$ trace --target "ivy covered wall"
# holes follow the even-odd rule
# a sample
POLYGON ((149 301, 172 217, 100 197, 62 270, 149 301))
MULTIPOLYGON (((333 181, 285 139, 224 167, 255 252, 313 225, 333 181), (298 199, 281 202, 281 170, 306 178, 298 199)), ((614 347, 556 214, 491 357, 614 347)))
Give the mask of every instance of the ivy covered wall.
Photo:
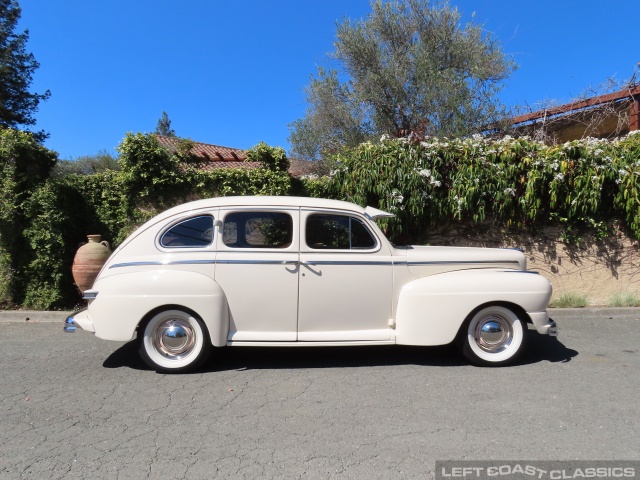
POLYGON ((388 210, 397 215, 385 225, 389 237, 413 239, 428 228, 454 222, 476 223, 488 220, 497 225, 519 230, 533 230, 549 224, 563 225, 568 235, 582 228, 593 228, 600 237, 610 234, 615 223, 628 230, 633 238, 640 239, 640 133, 634 134, 612 141, 591 138, 552 146, 522 138, 518 139, 507 137, 497 140, 488 140, 478 136, 465 139, 429 139, 425 141, 382 138, 376 143, 365 143, 334 158, 334 173, 328 184, 331 195, 388 210))
POLYGON ((382 138, 377 143, 366 143, 333 157, 331 176, 294 179, 287 173, 288 162, 283 150, 260 144, 249 152, 251 158, 264 164, 264 168, 204 170, 189 154, 189 141, 172 153, 159 145, 154 135, 128 134, 119 147, 121 171, 108 171, 92 175, 70 175, 59 178, 47 178, 56 156, 25 134, 4 129, 0 149, 0 173, 3 191, 0 218, 0 305, 42 309, 73 307, 80 300, 71 276, 72 260, 79 244, 88 234, 99 233, 115 247, 140 224, 158 213, 179 203, 206 197, 236 195, 294 195, 337 198, 394 212, 397 217, 380 222, 391 240, 399 242, 426 242, 431 228, 449 225, 489 224, 515 232, 532 231, 551 225, 559 226, 565 241, 572 242, 586 229, 601 239, 624 229, 632 238, 640 239, 640 134, 631 135, 612 141, 590 139, 552 146, 523 139, 488 140, 478 137, 454 140, 440 139, 415 140, 382 138))

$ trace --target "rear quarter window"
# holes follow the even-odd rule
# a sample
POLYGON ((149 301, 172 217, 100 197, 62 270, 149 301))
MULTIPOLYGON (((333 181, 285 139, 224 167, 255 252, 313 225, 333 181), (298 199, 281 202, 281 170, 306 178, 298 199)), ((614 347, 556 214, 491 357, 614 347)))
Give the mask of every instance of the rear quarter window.
POLYGON ((161 246, 167 248, 190 248, 205 247, 211 245, 213 241, 213 234, 214 220, 212 216, 208 215, 204 215, 184 220, 172 226, 161 235, 160 242, 161 246))

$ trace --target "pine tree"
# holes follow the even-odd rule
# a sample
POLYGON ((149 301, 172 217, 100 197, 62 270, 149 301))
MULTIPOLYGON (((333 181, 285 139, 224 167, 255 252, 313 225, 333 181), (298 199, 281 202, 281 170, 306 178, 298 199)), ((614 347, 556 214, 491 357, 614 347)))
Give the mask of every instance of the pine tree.
MULTIPOLYGON (((29 35, 28 29, 20 33, 14 32, 21 15, 21 8, 16 0, 0 0, 0 127, 18 129, 35 125, 36 121, 33 115, 37 112, 39 103, 49 98, 50 94, 48 90, 41 94, 29 92, 33 74, 40 66, 33 55, 25 50, 29 35)), ((37 139, 41 141, 48 135, 41 131, 34 134, 37 139)))
POLYGON ((159 119, 154 133, 158 135, 166 136, 171 137, 176 137, 176 133, 174 129, 171 128, 171 122, 166 111, 163 111, 160 119, 159 119))

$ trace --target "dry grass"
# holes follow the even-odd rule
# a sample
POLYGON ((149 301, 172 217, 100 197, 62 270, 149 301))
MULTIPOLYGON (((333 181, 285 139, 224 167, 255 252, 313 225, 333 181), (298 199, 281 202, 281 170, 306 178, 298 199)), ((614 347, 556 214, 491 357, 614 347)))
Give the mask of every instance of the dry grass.
POLYGON ((613 307, 636 307, 640 306, 640 295, 633 292, 626 292, 622 293, 618 293, 612 296, 608 302, 608 306, 613 307))
POLYGON ((552 308, 581 308, 587 306, 587 298, 585 295, 571 292, 566 292, 561 294, 555 298, 553 298, 549 306, 552 308))

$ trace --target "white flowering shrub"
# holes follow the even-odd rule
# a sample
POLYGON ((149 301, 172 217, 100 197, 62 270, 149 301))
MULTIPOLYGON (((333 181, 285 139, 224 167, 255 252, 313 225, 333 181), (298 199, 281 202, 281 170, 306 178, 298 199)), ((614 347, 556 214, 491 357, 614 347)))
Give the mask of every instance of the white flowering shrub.
POLYGON ((479 136, 463 139, 430 138, 420 142, 409 139, 394 139, 384 136, 376 143, 367 142, 333 157, 334 166, 327 190, 332 196, 383 209, 396 214, 396 218, 386 221, 387 233, 394 239, 419 235, 426 227, 440 225, 452 221, 479 222, 489 219, 498 224, 513 228, 528 229, 552 223, 562 224, 568 229, 583 227, 596 227, 604 235, 610 222, 616 220, 627 226, 633 236, 640 239, 640 195, 638 183, 640 172, 640 136, 632 134, 617 140, 584 139, 551 146, 525 138, 506 137, 499 140, 489 140, 479 136))

